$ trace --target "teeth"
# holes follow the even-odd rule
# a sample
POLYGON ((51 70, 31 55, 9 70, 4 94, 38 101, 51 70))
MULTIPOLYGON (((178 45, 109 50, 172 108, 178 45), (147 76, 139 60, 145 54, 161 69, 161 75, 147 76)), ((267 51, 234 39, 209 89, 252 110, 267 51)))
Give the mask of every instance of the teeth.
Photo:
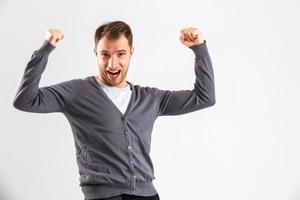
POLYGON ((108 73, 109 73, 113 76, 118 76, 120 72, 120 70, 113 72, 112 71, 108 71, 108 73))
POLYGON ((111 73, 118 73, 119 71, 120 70, 116 71, 108 71, 111 73))

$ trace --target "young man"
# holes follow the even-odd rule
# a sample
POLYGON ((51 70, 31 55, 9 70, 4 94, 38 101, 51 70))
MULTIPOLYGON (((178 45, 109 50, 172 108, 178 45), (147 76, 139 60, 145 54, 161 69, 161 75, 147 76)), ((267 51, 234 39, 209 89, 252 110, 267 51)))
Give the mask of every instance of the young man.
POLYGON ((35 51, 27 65, 20 85, 14 100, 14 107, 23 111, 39 113, 61 112, 65 115, 71 126, 75 142, 77 162, 80 176, 80 183, 85 199, 136 200, 158 200, 159 197, 155 188, 152 183, 154 176, 153 166, 150 158, 151 134, 154 123, 158 116, 183 114, 198 110, 214 105, 215 101, 213 68, 203 35, 197 29, 192 27, 181 30, 180 41, 195 53, 195 71, 196 79, 193 90, 182 90, 176 91, 162 90, 157 88, 135 85, 125 79, 132 55, 134 51, 132 33, 130 27, 123 21, 114 21, 102 25, 95 31, 95 45, 94 52, 98 61, 99 75, 86 77, 81 79, 74 79, 49 86, 39 88, 39 82, 47 63, 50 52, 55 49, 64 36, 60 30, 54 29, 48 29, 46 39, 41 47, 35 51))

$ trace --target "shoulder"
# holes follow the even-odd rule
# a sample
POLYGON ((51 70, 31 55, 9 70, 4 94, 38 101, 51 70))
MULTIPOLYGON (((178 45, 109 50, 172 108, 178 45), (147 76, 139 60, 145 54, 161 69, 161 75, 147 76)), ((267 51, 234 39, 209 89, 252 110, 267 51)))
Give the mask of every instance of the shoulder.
POLYGON ((158 97, 162 95, 165 91, 153 86, 143 86, 135 84, 132 84, 131 82, 131 84, 133 88, 138 94, 143 95, 150 95, 156 97, 158 97))

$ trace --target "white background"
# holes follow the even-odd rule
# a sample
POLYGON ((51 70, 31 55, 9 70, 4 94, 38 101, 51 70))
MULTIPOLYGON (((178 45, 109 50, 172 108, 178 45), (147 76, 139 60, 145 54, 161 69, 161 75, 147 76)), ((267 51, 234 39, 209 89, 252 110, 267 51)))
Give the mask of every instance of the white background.
POLYGON ((216 84, 216 106, 186 115, 158 118, 153 132, 151 155, 154 163, 156 179, 154 183, 162 200, 300 200, 300 129, 299 125, 300 101, 300 53, 300 3, 296 0, 252 0, 245 1, 231 0, 227 1, 215 0, 204 1, 194 0, 175 1, 171 0, 132 1, 90 1, 63 1, 59 0, 33 1, 0 0, 0 40, 1 94, 0 103, 1 109, 0 162, 0 200, 53 200, 62 199, 83 200, 83 195, 79 186, 78 169, 76 164, 74 143, 70 127, 64 116, 60 113, 40 114, 22 112, 13 108, 13 99, 27 63, 30 59, 31 55, 42 43, 47 28, 59 28, 65 33, 64 41, 50 54, 48 66, 43 74, 40 86, 48 85, 75 78, 81 78, 98 73, 96 58, 93 54, 93 38, 95 29, 104 22, 114 20, 123 20, 130 24, 133 30, 135 51, 127 79, 135 84, 165 89, 192 89, 195 78, 193 68, 194 57, 192 51, 181 44, 178 38, 180 29, 192 26, 198 27, 205 37, 214 67, 216 84))

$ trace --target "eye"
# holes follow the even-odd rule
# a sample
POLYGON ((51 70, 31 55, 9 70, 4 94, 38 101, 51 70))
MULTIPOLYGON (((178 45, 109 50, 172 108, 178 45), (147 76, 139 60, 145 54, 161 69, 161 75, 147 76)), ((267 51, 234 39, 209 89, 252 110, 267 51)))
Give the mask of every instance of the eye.
POLYGON ((127 54, 123 52, 121 53, 119 53, 118 56, 125 56, 127 54))
POLYGON ((101 56, 107 58, 110 56, 109 54, 105 53, 101 53, 101 56))

